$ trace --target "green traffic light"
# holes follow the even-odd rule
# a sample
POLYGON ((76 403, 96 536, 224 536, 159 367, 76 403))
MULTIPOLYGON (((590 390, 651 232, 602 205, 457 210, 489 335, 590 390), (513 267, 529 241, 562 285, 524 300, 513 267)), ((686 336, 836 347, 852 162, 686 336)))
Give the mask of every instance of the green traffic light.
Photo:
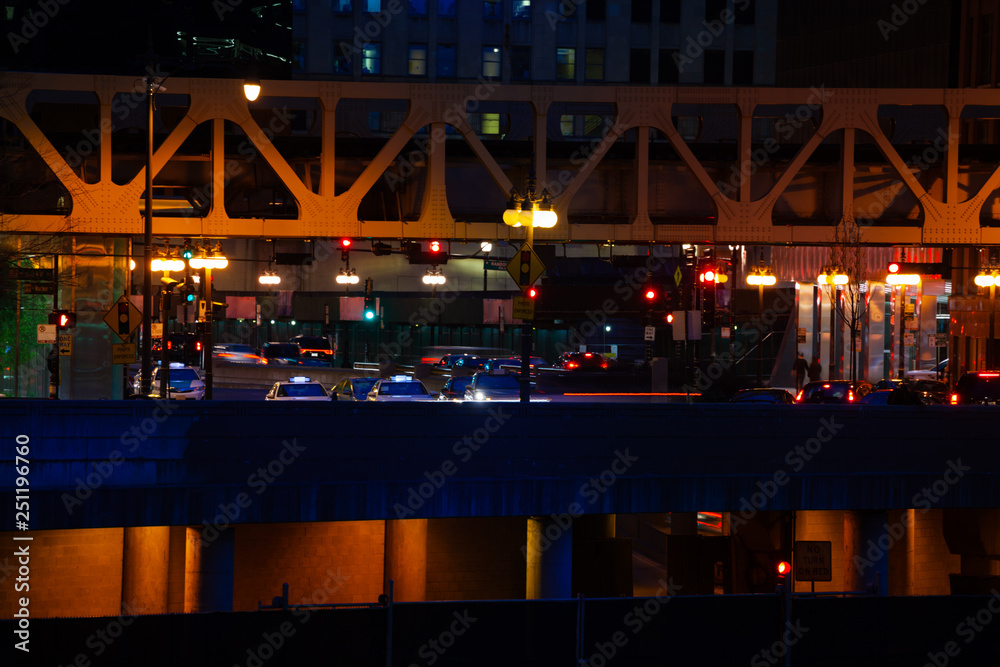
POLYGON ((365 318, 368 320, 372 320, 374 317, 374 312, 370 310, 369 310, 365 312, 365 318))
POLYGON ((182 255, 185 260, 190 260, 193 256, 193 252, 190 248, 185 248, 183 251, 182 255))

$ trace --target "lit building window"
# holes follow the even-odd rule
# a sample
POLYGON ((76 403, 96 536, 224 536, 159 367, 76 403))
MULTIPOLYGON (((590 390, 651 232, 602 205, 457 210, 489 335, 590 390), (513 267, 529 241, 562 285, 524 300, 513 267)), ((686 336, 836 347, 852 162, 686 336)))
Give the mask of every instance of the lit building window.
POLYGON ((530 0, 513 0, 512 18, 520 20, 529 20, 531 12, 531 4, 530 0))
POLYGON ((571 81, 575 79, 575 49, 569 48, 557 48, 557 62, 556 75, 558 80, 567 80, 571 81))
POLYGON ((499 78, 501 75, 501 60, 502 56, 500 47, 483 47, 483 60, 482 75, 487 78, 499 78))
POLYGON ((377 13, 381 11, 381 0, 364 0, 365 4, 365 11, 371 13, 377 13))
POLYGON ((443 78, 451 78, 456 76, 456 47, 453 45, 438 45, 437 50, 437 76, 443 78))
POLYGON ((408 74, 412 76, 426 76, 427 72, 427 49, 426 45, 418 44, 411 44, 409 47, 409 57, 408 74))
POLYGON ((381 73, 381 44, 365 44, 362 50, 362 74, 376 75, 381 73))
POLYGON ((485 135, 497 135, 500 131, 500 113, 483 113, 481 120, 481 133, 485 135))
POLYGON ((588 48, 586 51, 586 56, 585 79, 591 81, 602 81, 604 78, 604 50, 597 48, 588 48))

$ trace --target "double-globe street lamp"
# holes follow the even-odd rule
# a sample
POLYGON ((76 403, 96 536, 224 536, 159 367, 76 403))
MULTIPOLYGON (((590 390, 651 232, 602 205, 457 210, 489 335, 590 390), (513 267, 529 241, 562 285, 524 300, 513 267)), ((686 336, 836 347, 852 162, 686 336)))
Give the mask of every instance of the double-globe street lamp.
MULTIPOLYGON (((503 215, 503 222, 510 227, 524 227, 526 231, 526 240, 518 253, 525 253, 522 257, 531 258, 534 228, 552 228, 558 223, 558 217, 552 206, 548 189, 543 189, 540 195, 536 195, 536 179, 533 169, 527 179, 526 193, 523 197, 516 189, 512 189, 509 201, 503 215)), ((521 367, 520 402, 530 402, 530 365, 532 320, 527 320, 522 327, 522 344, 521 367)), ((527 284, 520 284, 524 297, 528 298, 528 292, 533 282, 529 280, 527 284)), ((530 273, 528 267, 522 267, 522 274, 530 273)))
POLYGON ((906 287, 920 285, 921 276, 918 274, 911 274, 899 273, 899 264, 891 264, 889 268, 889 272, 886 278, 886 284, 894 287, 899 286, 900 290, 899 343, 899 358, 898 375, 900 379, 905 378, 905 367, 904 350, 906 323, 906 287))
MULTIPOLYGON (((141 379, 141 395, 148 395, 150 390, 151 372, 151 351, 152 295, 153 229, 152 219, 153 201, 152 186, 153 176, 152 172, 153 160, 155 95, 163 89, 164 82, 185 67, 202 65, 200 63, 186 63, 158 81, 151 73, 156 70, 152 63, 148 69, 149 74, 145 79, 145 90, 147 113, 147 124, 145 171, 143 288, 142 309, 142 342, 140 375, 141 379)), ((256 77, 244 78, 244 95, 248 101, 255 101, 258 97, 261 89, 260 82, 256 77)), ((210 384, 206 383, 206 399, 211 397, 210 384)), ((209 369, 211 365, 211 350, 208 348, 207 354, 209 369)), ((164 322, 164 348, 166 348, 166 322, 164 322)))
POLYGON ((828 375, 828 380, 837 380, 837 361, 838 357, 837 350, 838 311, 840 307, 839 288, 846 285, 850 282, 850 276, 838 266, 829 266, 824 268, 817 278, 817 283, 821 286, 829 286, 830 298, 830 361, 828 375))

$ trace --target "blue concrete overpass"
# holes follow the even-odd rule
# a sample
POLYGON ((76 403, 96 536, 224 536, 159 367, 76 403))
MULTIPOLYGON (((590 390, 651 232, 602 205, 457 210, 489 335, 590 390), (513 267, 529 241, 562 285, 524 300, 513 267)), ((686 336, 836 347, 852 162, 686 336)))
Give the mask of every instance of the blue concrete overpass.
MULTIPOLYGON (((1000 460, 995 431, 999 411, 989 407, 945 407, 734 406, 721 404, 365 404, 177 403, 8 400, 0 404, 0 429, 7 444, 28 435, 33 529, 49 529, 200 524, 229 513, 229 523, 304 522, 415 518, 528 516, 558 513, 599 514, 660 512, 922 508, 988 508, 1000 506, 1000 488, 995 482, 1000 460)), ((14 460, 7 456, 0 466, 5 479, 15 479, 14 460)), ((0 530, 14 530, 14 514, 6 513, 0 530)), ((1 495, 12 507, 14 486, 6 485, 1 495)))

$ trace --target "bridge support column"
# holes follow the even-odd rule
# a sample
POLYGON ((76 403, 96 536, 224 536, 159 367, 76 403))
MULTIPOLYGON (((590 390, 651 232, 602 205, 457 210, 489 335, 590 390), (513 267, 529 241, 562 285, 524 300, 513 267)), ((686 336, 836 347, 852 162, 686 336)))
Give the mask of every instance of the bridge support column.
POLYGON ((572 565, 572 594, 576 595, 581 593, 588 597, 608 597, 631 596, 633 591, 631 556, 631 540, 615 538, 615 514, 609 514, 580 516, 574 520, 572 539, 573 546, 572 565))
POLYGON ((527 562, 526 573, 526 599, 563 599, 572 597, 573 547, 573 521, 568 514, 563 518, 550 516, 546 517, 530 517, 527 522, 527 537, 524 554, 527 562))
POLYGON ((393 581, 393 601, 406 602, 426 601, 427 555, 427 519, 385 520, 384 573, 384 585, 383 590, 387 592, 389 579, 393 581))
POLYGON ((879 596, 888 596, 889 564, 889 556, 894 547, 903 548, 899 541, 904 540, 909 528, 900 521, 890 524, 886 511, 844 511, 844 545, 845 555, 844 590, 852 591, 867 590, 874 587, 879 596))
POLYGON ((128 527, 124 529, 123 545, 122 610, 130 614, 161 614, 168 613, 168 598, 170 554, 170 526, 145 526, 143 527, 128 527))
POLYGON ((233 611, 235 544, 235 532, 239 527, 231 527, 227 530, 217 531, 213 530, 211 536, 204 534, 201 528, 187 528, 185 581, 185 612, 233 611))

